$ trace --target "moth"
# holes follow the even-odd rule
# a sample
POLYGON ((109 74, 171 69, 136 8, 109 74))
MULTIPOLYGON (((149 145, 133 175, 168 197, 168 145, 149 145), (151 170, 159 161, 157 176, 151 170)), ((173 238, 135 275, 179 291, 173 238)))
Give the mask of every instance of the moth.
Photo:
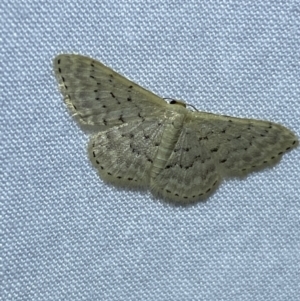
POLYGON ((290 130, 279 124, 267 121, 231 117, 187 109, 185 102, 173 100, 169 102, 136 84, 99 62, 91 58, 73 54, 60 54, 54 60, 54 69, 65 103, 80 124, 92 127, 94 132, 88 146, 89 157, 103 179, 117 185, 147 187, 154 193, 174 202, 188 203, 207 198, 216 188, 223 178, 229 176, 243 176, 252 171, 277 162, 283 154, 298 145, 298 139, 290 130))

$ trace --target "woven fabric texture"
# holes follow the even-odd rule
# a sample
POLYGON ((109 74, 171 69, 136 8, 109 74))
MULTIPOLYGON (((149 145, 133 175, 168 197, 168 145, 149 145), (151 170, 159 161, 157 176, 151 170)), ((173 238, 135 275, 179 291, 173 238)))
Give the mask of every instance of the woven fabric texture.
POLYGON ((277 166, 250 175, 245 180, 233 179, 224 181, 219 188, 207 201, 188 207, 173 206, 156 199, 148 191, 132 191, 105 184, 98 176, 88 160, 86 149, 88 134, 81 130, 66 109, 53 74, 52 60, 59 53, 78 53, 94 57, 143 86, 162 96, 185 100, 200 110, 234 116, 269 120, 283 124, 300 136, 300 4, 298 0, 275 1, 269 0, 217 0, 75 1, 12 1, 2 0, 0 4, 1 40, 1 92, 0 145, 1 250, 2 270, 1 293, 3 300, 157 300, 188 300, 299 301, 300 290, 300 147, 286 154, 277 166))

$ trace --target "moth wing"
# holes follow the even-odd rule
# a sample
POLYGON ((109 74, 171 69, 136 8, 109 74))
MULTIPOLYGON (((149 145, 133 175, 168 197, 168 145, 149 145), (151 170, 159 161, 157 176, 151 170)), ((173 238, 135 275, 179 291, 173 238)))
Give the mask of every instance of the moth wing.
POLYGON ((168 103, 158 96, 134 83, 101 63, 88 57, 72 54, 60 54, 54 60, 54 66, 55 74, 65 101, 70 110, 78 119, 80 123, 87 125, 96 125, 105 128, 128 122, 142 120, 147 117, 156 116, 163 116, 165 110, 168 103))

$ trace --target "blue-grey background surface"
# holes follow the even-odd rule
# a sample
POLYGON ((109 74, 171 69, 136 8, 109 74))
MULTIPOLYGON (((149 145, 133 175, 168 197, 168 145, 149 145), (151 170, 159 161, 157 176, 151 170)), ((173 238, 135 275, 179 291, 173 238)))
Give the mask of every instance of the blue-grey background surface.
POLYGON ((270 120, 284 124, 300 137, 300 2, 291 0, 247 0, 115 1, 12 1, 2 0, 0 4, 1 40, 1 144, 0 149, 1 169, 0 174, 1 220, 2 300, 252 300, 300 300, 300 147, 285 155, 280 163, 274 167, 251 175, 244 180, 233 179, 224 181, 216 193, 205 202, 187 208, 171 206, 156 199, 147 191, 129 191, 104 184, 91 166, 86 154, 87 134, 82 131, 67 112, 53 75, 52 60, 59 53, 80 53, 96 58, 145 87, 164 97, 183 99, 203 110, 229 115, 270 120))

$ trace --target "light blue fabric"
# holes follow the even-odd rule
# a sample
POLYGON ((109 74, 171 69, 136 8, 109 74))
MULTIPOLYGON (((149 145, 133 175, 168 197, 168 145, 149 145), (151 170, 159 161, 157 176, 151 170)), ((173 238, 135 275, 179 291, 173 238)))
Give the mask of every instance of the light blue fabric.
POLYGON ((52 60, 58 53, 81 53, 98 59, 145 87, 164 97, 182 99, 202 110, 230 115, 272 120, 284 124, 300 136, 300 1, 243 0, 119 1, 2 1, 0 5, 1 35, 1 173, 0 194, 2 206, 1 213, 2 300, 173 300, 261 300, 265 301, 300 300, 300 148, 288 153, 276 167, 252 174, 244 180, 233 179, 224 182, 209 200, 187 208, 171 206, 155 199, 146 191, 129 191, 104 184, 90 164, 86 154, 87 134, 81 131, 66 110, 53 75, 52 60))

